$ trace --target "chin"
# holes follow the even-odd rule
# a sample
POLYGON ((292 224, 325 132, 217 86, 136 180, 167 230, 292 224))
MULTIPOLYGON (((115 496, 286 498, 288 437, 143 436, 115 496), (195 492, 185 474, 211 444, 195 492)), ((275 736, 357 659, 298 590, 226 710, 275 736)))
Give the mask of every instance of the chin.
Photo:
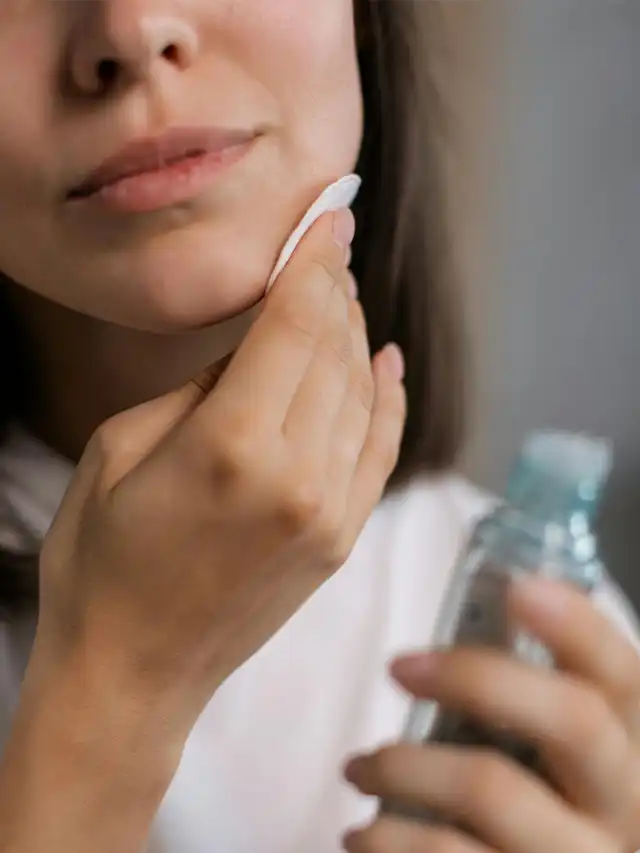
POLYGON ((211 327, 245 314, 259 304, 264 295, 271 267, 254 271, 249 265, 239 264, 237 260, 232 266, 216 265, 214 274, 210 265, 205 267, 185 265, 178 276, 168 268, 153 271, 147 278, 138 279, 141 298, 135 325, 150 331, 162 333, 181 333, 211 327))
POLYGON ((154 333, 176 334, 210 327, 244 314, 260 302, 279 251, 279 242, 272 240, 233 240, 231 234, 214 236, 208 228, 190 228, 164 235, 148 242, 142 247, 122 253, 101 266, 101 273, 96 282, 95 263, 92 276, 76 270, 75 279, 81 281, 93 280, 93 285, 77 295, 70 307, 111 323, 154 333))
POLYGON ((150 331, 176 333, 211 327, 243 314, 258 304, 264 296, 269 279, 285 242, 304 212, 332 178, 290 190, 280 196, 269 195, 269 204, 261 203, 258 193, 256 202, 231 205, 224 216, 208 211, 202 220, 150 236, 107 260, 108 275, 117 281, 96 288, 105 295, 119 293, 118 314, 108 319, 150 331))

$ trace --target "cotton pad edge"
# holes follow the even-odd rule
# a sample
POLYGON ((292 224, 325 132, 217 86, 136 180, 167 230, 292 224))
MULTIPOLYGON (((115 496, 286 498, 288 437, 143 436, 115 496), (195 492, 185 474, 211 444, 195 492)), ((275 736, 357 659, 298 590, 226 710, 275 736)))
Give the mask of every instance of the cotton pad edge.
POLYGON ((326 188, 307 211, 288 239, 279 256, 266 288, 266 293, 270 290, 274 283, 289 261, 295 250, 305 235, 313 225, 324 213, 331 212, 350 207, 358 194, 362 181, 358 175, 351 174, 343 177, 326 188))

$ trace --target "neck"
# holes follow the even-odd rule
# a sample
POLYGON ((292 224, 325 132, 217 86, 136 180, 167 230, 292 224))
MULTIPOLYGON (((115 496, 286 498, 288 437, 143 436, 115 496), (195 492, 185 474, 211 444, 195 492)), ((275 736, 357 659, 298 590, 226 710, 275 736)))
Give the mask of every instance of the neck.
POLYGON ((246 330, 248 319, 244 315, 214 328, 174 335, 163 335, 137 331, 102 322, 67 309, 21 289, 12 294, 12 304, 28 337, 33 343, 33 365, 37 379, 37 401, 25 426, 54 450, 75 462, 80 458, 89 439, 98 426, 111 416, 175 389, 213 362, 230 352, 246 330))

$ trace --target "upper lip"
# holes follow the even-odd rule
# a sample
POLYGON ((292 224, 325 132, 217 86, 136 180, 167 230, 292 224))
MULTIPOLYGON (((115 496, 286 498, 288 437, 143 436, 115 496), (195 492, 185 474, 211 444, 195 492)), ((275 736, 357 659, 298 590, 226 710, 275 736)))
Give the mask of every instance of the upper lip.
POLYGON ((207 128, 178 128, 172 129, 160 136, 137 139, 128 144, 113 156, 108 158, 68 193, 68 197, 81 197, 91 195, 104 187, 127 177, 155 170, 189 156, 220 152, 234 146, 249 142, 257 135, 255 131, 209 127, 207 128))

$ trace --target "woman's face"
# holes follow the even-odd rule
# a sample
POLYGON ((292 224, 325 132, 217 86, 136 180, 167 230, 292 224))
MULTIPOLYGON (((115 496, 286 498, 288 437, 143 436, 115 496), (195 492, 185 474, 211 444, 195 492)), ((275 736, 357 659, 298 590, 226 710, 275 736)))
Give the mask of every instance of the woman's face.
POLYGON ((362 135, 362 105, 355 40, 353 0, 27 0, 0 0, 0 269, 20 284, 54 301, 97 318, 153 331, 176 331, 212 324, 244 310, 260 297, 281 246, 304 210, 327 183, 354 169, 362 135), (148 158, 181 157, 191 148, 211 153, 153 175, 110 183, 119 174, 151 166, 148 158), (150 143, 107 171, 90 180, 97 168, 138 140, 150 143), (74 195, 82 186, 90 195, 74 195), (106 182, 108 189, 91 193, 106 182))

